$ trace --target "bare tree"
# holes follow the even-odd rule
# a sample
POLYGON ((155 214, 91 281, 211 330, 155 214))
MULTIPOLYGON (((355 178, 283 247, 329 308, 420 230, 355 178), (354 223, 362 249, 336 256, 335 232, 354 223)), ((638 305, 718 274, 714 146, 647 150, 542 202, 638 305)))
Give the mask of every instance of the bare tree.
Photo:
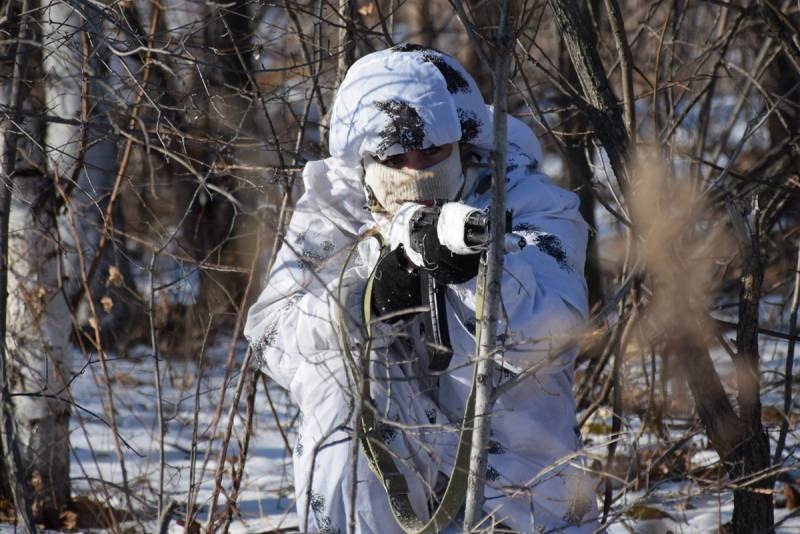
MULTIPOLYGON (((200 378, 209 371, 208 347, 223 338, 222 382, 237 391, 214 390, 214 411, 206 428, 195 415, 189 521, 199 520, 198 487, 213 478, 217 501, 230 496, 223 518, 210 509, 208 528, 232 521, 252 437, 239 423, 257 416, 255 375, 235 376, 244 359, 239 335, 244 311, 281 240, 282 227, 301 188, 296 178, 305 161, 325 156, 327 112, 345 68, 362 54, 408 40, 441 48, 469 66, 489 101, 493 61, 506 58, 494 47, 499 6, 490 2, 333 2, 289 0, 277 4, 133 1, 114 4, 7 0, 0 5, 0 109, 6 223, 8 299, 5 305, 5 413, 4 456, 5 479, 15 483, 21 521, 30 502, 35 518, 54 525, 69 502, 69 390, 74 356, 96 372, 106 412, 99 415, 117 430, 113 357, 145 343, 160 394, 155 401, 161 477, 149 501, 168 511, 165 456, 173 429, 163 392, 170 386, 174 361, 197 362, 194 393, 200 406, 200 378)), ((508 111, 534 127, 551 155, 543 163, 556 181, 578 191, 596 236, 587 271, 595 313, 576 376, 584 434, 596 444, 610 524, 627 511, 619 497, 630 488, 652 490, 659 479, 646 458, 620 465, 619 450, 643 456, 643 435, 666 463, 691 455, 695 428, 700 428, 721 460, 714 465, 669 471, 684 481, 716 469, 720 483, 697 490, 734 497, 733 530, 747 532, 773 528, 773 482, 795 458, 792 357, 778 370, 763 349, 765 338, 796 339, 796 292, 800 71, 797 5, 764 1, 754 4, 552 0, 548 2, 511 2, 514 19, 508 83, 508 111), (776 427, 761 418, 776 390, 783 401, 776 427), (781 312, 765 313, 779 299, 781 312), (626 430, 630 425, 642 427, 640 436, 626 430)), ((132 482, 124 478, 87 484, 105 495, 121 490, 132 501, 132 482)), ((120 466, 132 461, 120 435, 115 447, 120 466)), ((471 504, 469 523, 482 520, 479 499, 471 504)), ((291 441, 290 421, 281 420, 281 432, 291 441)))
MULTIPOLYGON (((17 54, 27 66, 5 81, 17 87, 10 92, 16 100, 9 107, 17 113, 8 117, 4 125, 5 170, 3 187, 10 198, 6 232, 4 238, 7 251, 8 299, 5 303, 5 346, 9 357, 6 378, 13 397, 11 408, 13 413, 22 464, 16 474, 29 497, 33 515, 38 522, 56 526, 59 514, 70 499, 69 470, 69 408, 65 391, 71 368, 69 341, 71 327, 70 316, 59 276, 60 250, 54 216, 55 194, 41 149, 44 143, 44 123, 35 115, 42 110, 42 94, 36 93, 34 80, 42 73, 40 50, 29 45, 35 35, 36 10, 18 11, 11 8, 10 12, 17 27, 17 54)), ((26 3, 16 7, 32 6, 26 3)))

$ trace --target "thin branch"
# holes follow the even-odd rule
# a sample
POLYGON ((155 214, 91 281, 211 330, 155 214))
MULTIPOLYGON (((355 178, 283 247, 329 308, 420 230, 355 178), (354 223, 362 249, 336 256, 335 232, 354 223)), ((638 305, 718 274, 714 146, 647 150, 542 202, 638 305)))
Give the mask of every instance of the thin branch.
POLYGON ((482 523, 485 496, 485 478, 488 456, 487 446, 490 433, 494 383, 493 376, 496 357, 504 350, 498 345, 497 330, 501 309, 500 292, 505 250, 503 242, 506 198, 508 77, 511 58, 515 41, 512 28, 509 0, 504 0, 501 8, 495 55, 493 110, 494 138, 491 214, 492 242, 482 261, 486 261, 485 272, 479 273, 486 278, 477 282, 481 286, 477 298, 485 301, 476 305, 483 308, 477 319, 481 324, 475 340, 477 356, 475 367, 475 411, 463 527, 465 533, 482 523))
POLYGON ((482 47, 474 26, 467 15, 462 0, 449 0, 450 4, 456 12, 458 18, 464 27, 473 49, 476 53, 481 61, 487 68, 491 68, 492 62, 486 54, 482 47))
POLYGON ((782 464, 781 457, 785 444, 788 431, 789 419, 789 415, 791 411, 793 394, 792 390, 793 380, 793 370, 794 356, 798 326, 797 322, 798 316, 798 306, 800 303, 800 249, 798 249, 797 257, 797 261, 794 274, 794 287, 790 310, 789 327, 789 340, 787 350, 784 379, 784 415, 781 422, 780 431, 773 459, 773 464, 778 465, 782 464))
POLYGON ((632 55, 625 30, 624 21, 619 4, 617 0, 604 0, 608 11, 614 39, 618 50, 622 82, 623 104, 626 127, 632 145, 636 143, 636 130, 635 97, 633 85, 633 75, 632 71, 633 61, 632 55))

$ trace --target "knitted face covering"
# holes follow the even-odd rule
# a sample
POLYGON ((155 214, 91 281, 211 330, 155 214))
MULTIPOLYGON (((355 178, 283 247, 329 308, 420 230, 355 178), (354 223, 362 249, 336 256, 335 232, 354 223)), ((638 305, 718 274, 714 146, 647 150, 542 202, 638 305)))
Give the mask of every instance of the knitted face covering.
POLYGON ((370 206, 370 210, 381 209, 393 215, 404 202, 422 202, 436 200, 456 200, 465 185, 458 145, 454 145, 448 157, 432 166, 421 170, 397 169, 384 165, 370 157, 365 158, 365 184, 368 189, 368 195, 372 195, 380 206, 376 207, 370 206))

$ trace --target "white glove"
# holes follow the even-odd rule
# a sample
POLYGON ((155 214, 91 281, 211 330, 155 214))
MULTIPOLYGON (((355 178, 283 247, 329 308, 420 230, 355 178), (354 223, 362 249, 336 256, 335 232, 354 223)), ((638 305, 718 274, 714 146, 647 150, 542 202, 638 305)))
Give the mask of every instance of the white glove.
MULTIPOLYGON (((469 217, 480 210, 459 202, 450 202, 444 204, 440 209, 436 225, 436 235, 440 244, 455 254, 463 255, 468 254, 474 254, 477 250, 466 245, 464 241, 465 226, 469 217)), ((412 235, 413 225, 417 211, 427 207, 421 204, 410 202, 402 205, 393 218, 389 226, 388 237, 391 250, 393 250, 402 244, 405 252, 410 261, 417 266, 424 265, 421 253, 413 247, 412 235)))
POLYGON ((446 247, 452 252, 456 254, 473 254, 477 250, 468 246, 464 242, 466 222, 470 216, 481 211, 461 202, 450 202, 442 205, 437 224, 437 234, 440 244, 446 247))

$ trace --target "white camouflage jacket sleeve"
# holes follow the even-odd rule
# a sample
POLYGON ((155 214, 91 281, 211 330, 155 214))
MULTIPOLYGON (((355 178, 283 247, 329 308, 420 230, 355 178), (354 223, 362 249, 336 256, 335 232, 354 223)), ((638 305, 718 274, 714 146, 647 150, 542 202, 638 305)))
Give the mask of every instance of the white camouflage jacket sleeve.
POLYGON ((520 253, 506 255, 502 283, 502 305, 507 328, 505 342, 507 359, 510 364, 523 368, 545 362, 544 369, 556 370, 572 366, 572 352, 569 347, 574 346, 587 315, 586 287, 584 269, 587 227, 578 210, 579 202, 576 195, 550 184, 547 177, 539 173, 525 172, 525 176, 512 184, 509 189, 507 207, 513 211, 513 231, 523 236, 528 246, 520 253))
MULTIPOLYGON (((280 385, 288 390, 299 366, 305 361, 311 361, 324 352, 339 351, 339 320, 337 293, 343 264, 350 250, 357 242, 358 231, 363 222, 353 215, 363 213, 363 195, 356 179, 341 174, 349 172, 330 159, 308 163, 303 174, 306 192, 297 202, 282 245, 263 291, 250 309, 245 327, 245 334, 255 351, 258 366, 267 373, 280 385)), ((351 326, 357 323, 366 271, 357 253, 343 274, 343 306, 351 326)))
MULTIPOLYGON (((525 238, 527 246, 520 254, 507 254, 504 259, 504 274, 501 282, 503 322, 500 331, 506 351, 506 363, 520 370, 534 365, 546 372, 572 367, 574 348, 588 313, 587 292, 584 274, 585 253, 588 236, 588 227, 579 212, 579 199, 575 194, 553 185, 548 177, 539 171, 540 148, 531 131, 515 119, 509 119, 510 142, 508 164, 507 208, 513 212, 512 230, 525 238)), ((453 289, 466 308, 459 319, 467 321, 466 330, 473 330, 475 283, 471 281, 453 289)), ((464 201, 480 209, 488 206, 492 194, 487 190, 490 177, 484 176, 476 194, 464 201)), ((463 350, 472 351, 468 345, 463 350)))

